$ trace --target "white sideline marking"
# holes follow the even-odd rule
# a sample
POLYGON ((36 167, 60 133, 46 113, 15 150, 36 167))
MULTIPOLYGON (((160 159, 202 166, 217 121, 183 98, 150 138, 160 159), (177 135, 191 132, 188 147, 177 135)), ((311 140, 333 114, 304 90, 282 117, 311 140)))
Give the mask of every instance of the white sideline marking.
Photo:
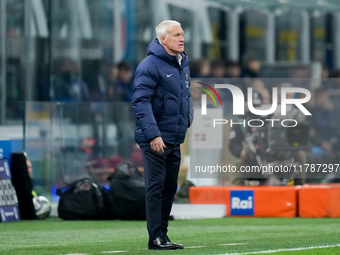
POLYGON ((64 254, 67 255, 87 255, 87 253, 74 253, 72 254, 64 254))
POLYGON ((206 246, 191 246, 187 247, 183 247, 186 249, 187 248, 191 249, 189 248, 204 248, 206 246))
POLYGON ((239 255, 256 254, 262 254, 273 253, 289 251, 298 251, 305 250, 316 249, 327 248, 340 247, 340 244, 335 244, 337 245, 331 245, 317 246, 303 247, 295 248, 279 249, 273 250, 259 251, 255 252, 237 253, 226 253, 223 255, 239 255))
POLYGON ((102 252, 100 253, 117 253, 128 252, 126 251, 104 251, 102 252))
POLYGON ((245 245, 249 243, 230 243, 228 244, 219 244, 219 246, 228 246, 241 245, 245 245))

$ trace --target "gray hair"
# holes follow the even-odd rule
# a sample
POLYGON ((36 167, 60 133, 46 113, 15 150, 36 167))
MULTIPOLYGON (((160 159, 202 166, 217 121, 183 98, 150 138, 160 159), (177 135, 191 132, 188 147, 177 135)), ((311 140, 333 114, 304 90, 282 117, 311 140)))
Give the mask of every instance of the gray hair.
POLYGON ((158 41, 160 42, 158 43, 162 43, 160 38, 161 38, 162 35, 167 36, 168 36, 167 33, 168 28, 174 26, 180 26, 182 25, 178 22, 174 20, 164 20, 155 28, 158 41))

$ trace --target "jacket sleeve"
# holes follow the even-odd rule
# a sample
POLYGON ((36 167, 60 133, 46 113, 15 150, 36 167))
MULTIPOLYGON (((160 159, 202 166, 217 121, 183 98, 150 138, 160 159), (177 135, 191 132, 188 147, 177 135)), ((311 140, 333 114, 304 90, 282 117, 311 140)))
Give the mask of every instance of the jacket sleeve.
POLYGON ((158 128, 157 123, 154 116, 152 108, 152 100, 154 96, 157 87, 158 79, 158 75, 159 74, 155 73, 156 68, 153 64, 149 63, 141 63, 136 71, 135 76, 133 87, 134 87, 134 91, 132 99, 132 103, 135 114, 137 120, 137 124, 141 129, 148 140, 150 140, 156 137, 161 136, 161 134, 158 128))

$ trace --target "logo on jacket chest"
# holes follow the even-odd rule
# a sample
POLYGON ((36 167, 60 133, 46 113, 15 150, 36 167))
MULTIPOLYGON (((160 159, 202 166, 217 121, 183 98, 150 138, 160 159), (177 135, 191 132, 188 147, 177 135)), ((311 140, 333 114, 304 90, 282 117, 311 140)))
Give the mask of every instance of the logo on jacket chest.
POLYGON ((185 85, 186 83, 186 88, 189 88, 189 83, 190 85, 188 73, 186 71, 186 78, 185 85))
MULTIPOLYGON (((187 72, 185 72, 185 78, 184 83, 186 87, 186 88, 190 88, 190 85, 189 76, 187 72)), ((167 76, 165 77, 170 78, 172 76, 173 76, 174 73, 170 73, 165 75, 167 76)), ((183 80, 182 81, 183 83, 183 80)))

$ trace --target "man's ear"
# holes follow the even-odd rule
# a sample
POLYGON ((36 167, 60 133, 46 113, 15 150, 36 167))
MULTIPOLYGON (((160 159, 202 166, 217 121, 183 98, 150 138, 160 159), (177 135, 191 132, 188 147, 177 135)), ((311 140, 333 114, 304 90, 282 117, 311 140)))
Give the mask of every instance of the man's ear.
POLYGON ((165 40, 166 36, 165 35, 161 35, 160 40, 161 38, 161 44, 165 45, 163 44, 165 44, 165 40))

